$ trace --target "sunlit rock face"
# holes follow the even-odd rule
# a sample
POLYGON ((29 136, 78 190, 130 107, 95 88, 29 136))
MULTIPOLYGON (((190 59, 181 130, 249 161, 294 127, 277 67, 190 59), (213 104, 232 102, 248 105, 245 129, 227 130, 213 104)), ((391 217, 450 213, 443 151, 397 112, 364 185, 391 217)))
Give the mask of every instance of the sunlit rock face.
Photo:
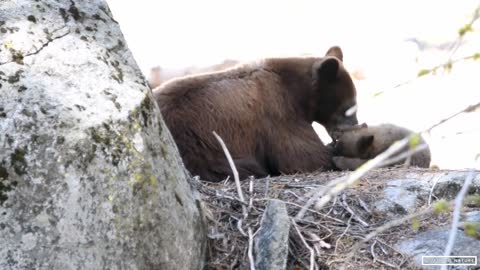
POLYGON ((103 1, 88 2, 26 1, 3 1, 0 7, 1 48, 0 53, 0 240, 0 269, 198 269, 202 267, 204 248, 204 225, 194 195, 187 181, 187 176, 174 144, 142 75, 131 54, 117 24, 103 1))

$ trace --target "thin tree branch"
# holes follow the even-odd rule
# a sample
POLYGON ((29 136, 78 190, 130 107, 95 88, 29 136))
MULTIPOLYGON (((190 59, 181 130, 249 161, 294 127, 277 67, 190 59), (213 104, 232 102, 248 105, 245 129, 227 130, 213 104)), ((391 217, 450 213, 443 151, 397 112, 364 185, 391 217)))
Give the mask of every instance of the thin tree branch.
MULTIPOLYGON (((461 209, 463 205, 463 201, 468 191, 468 189, 472 182, 474 177, 474 170, 472 169, 467 176, 465 181, 460 191, 456 197, 454 202, 455 206, 454 208, 451 228, 447 245, 444 252, 444 256, 450 256, 451 252, 452 252, 455 241, 459 223, 460 217, 461 209)), ((443 270, 447 270, 447 265, 442 265, 441 268, 443 270)))
POLYGON ((241 187, 240 181, 239 179, 239 175, 232 158, 229 151, 221 137, 214 131, 213 130, 213 134, 220 144, 224 152, 229 164, 234 176, 234 180, 236 185, 239 198, 242 203, 242 210, 244 217, 245 218, 248 214, 245 201, 241 187))

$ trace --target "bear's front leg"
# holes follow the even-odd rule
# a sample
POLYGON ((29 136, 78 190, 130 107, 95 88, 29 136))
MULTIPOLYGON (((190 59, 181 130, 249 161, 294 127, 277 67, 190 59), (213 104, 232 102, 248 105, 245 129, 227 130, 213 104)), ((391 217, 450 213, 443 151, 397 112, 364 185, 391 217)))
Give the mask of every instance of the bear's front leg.
POLYGON ((302 126, 297 126, 293 129, 288 130, 278 131, 276 137, 272 139, 271 144, 272 152, 268 158, 272 161, 271 163, 276 165, 278 172, 283 174, 306 173, 317 171, 319 170, 324 171, 333 169, 334 165, 332 161, 332 154, 323 143, 318 136, 311 125, 306 124, 302 126))
POLYGON ((342 170, 355 170, 362 165, 367 161, 369 160, 365 159, 357 158, 352 158, 340 156, 334 156, 332 159, 334 164, 337 169, 342 170))

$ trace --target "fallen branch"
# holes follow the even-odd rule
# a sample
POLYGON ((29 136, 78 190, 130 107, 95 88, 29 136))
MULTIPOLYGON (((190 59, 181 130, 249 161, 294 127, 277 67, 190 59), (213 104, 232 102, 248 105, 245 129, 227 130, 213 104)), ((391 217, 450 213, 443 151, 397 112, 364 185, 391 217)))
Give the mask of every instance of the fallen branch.
POLYGON ((366 222, 350 208, 346 200, 346 194, 344 193, 342 194, 341 203, 345 210, 350 213, 351 217, 357 221, 365 227, 369 227, 369 224, 366 222))
POLYGON ((318 268, 318 266, 316 265, 314 260, 315 252, 312 247, 310 247, 301 233, 298 227, 298 226, 293 218, 291 218, 291 221, 294 227, 302 242, 305 246, 310 252, 310 263, 309 270, 313 270, 318 268))
POLYGON ((383 264, 393 268, 399 269, 399 267, 395 265, 389 263, 383 260, 379 259, 376 255, 374 250, 376 245, 377 241, 373 241, 375 242, 371 245, 371 254, 373 258, 374 263, 375 262, 377 261, 383 264))
POLYGON ((350 228, 351 224, 351 221, 353 216, 351 216, 347 222, 347 226, 340 236, 336 239, 335 245, 334 254, 337 254, 338 243, 343 236, 347 233, 350 228))
POLYGON ((313 195, 307 202, 299 211, 295 217, 296 220, 301 220, 305 214, 314 203, 322 196, 328 191, 328 187, 332 187, 346 180, 348 178, 344 177, 340 177, 330 182, 326 187, 324 186, 317 188, 313 191, 313 195))
POLYGON ((379 234, 387 230, 400 225, 404 223, 405 222, 417 217, 431 213, 433 211, 433 207, 430 206, 425 209, 421 211, 413 213, 397 219, 391 221, 377 228, 366 236, 364 238, 361 242, 356 243, 352 248, 345 260, 346 261, 350 260, 358 250, 360 246, 366 243, 375 237, 379 234))

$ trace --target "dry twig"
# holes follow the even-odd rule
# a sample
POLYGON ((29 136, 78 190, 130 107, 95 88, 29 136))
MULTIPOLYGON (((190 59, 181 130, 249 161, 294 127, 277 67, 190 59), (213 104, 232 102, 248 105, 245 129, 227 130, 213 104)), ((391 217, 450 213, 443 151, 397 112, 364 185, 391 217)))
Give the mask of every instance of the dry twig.
MULTIPOLYGON (((471 170, 468 175, 460 191, 456 197, 454 202, 455 206, 454 208, 451 228, 447 245, 445 249, 444 256, 450 256, 452 250, 454 245, 459 222, 461 209, 463 204, 463 201, 467 193, 468 189, 471 184, 474 177, 474 170, 471 170)), ((441 269, 446 270, 448 265, 442 265, 441 269)))
POLYGON ((316 207, 320 208, 324 206, 335 196, 346 188, 351 185, 358 180, 368 172, 377 167, 384 161, 394 154, 398 152, 408 144, 410 140, 410 136, 392 144, 388 149, 374 158, 368 161, 350 174, 348 177, 340 179, 336 185, 327 190, 323 197, 320 198, 323 194, 318 193, 312 197, 298 213, 295 218, 297 219, 302 219, 307 209, 319 198, 318 202, 316 203, 316 207))
POLYGON ((335 243, 334 255, 335 254, 337 254, 338 243, 341 239, 348 231, 350 228, 351 224, 351 220, 353 216, 351 216, 348 221, 347 223, 347 227, 345 229, 340 235, 337 239, 335 243))
MULTIPOLYGON (((248 215, 248 213, 239 178, 239 175, 232 158, 225 144, 221 138, 214 130, 213 134, 219 142, 225 154, 230 166, 233 173, 235 182, 237 189, 238 195, 242 204, 242 208, 243 218, 246 219, 248 215)), ((251 246, 253 247, 253 238, 251 229, 248 225, 247 231, 248 229, 249 247, 249 257, 251 269, 255 269, 254 265, 255 265, 254 259, 251 253, 253 252, 251 246)), ((244 235, 246 235, 242 228, 242 219, 239 219, 237 224, 240 232, 244 235)), ((253 193, 253 183, 251 189, 251 193, 253 193)))
POLYGON ((429 193, 428 202, 428 206, 432 205, 431 204, 431 202, 434 190, 436 186, 436 185, 441 178, 441 176, 438 176, 434 181, 429 193))
POLYGON ((394 268, 399 269, 399 267, 383 260, 382 260, 376 256, 374 249, 377 242, 376 239, 372 245, 371 244, 371 249, 370 249, 372 257, 373 257, 374 262, 378 261, 379 262, 390 267, 394 268))
POLYGON ((213 134, 220 144, 224 152, 234 176, 235 183, 236 185, 239 198, 242 203, 242 207, 244 218, 248 215, 247 209, 245 205, 245 201, 241 187, 240 181, 239 179, 239 175, 232 158, 229 151, 221 137, 214 131, 213 130, 213 134))
POLYGON ((250 263, 250 270, 255 270, 255 263, 253 255, 253 240, 254 236, 253 235, 252 230, 249 226, 248 229, 248 239, 249 237, 248 246, 248 255, 250 263))
POLYGON ((365 227, 369 227, 369 224, 366 222, 350 208, 346 200, 346 195, 344 192, 342 195, 341 202, 342 206, 348 211, 353 218, 365 227))
POLYGON ((423 132, 423 133, 427 133, 431 132, 431 130, 440 125, 456 117, 461 114, 465 113, 469 113, 478 110, 480 107, 480 102, 477 103, 472 105, 470 105, 463 109, 455 113, 448 117, 441 120, 424 131, 423 132))
POLYGON ((310 253, 310 263, 309 270, 319 269, 315 262, 315 253, 312 247, 309 246, 298 227, 298 226, 293 218, 291 218, 291 222, 300 238, 302 242, 309 251, 310 253))
POLYGON ((415 153, 417 153, 426 149, 429 147, 426 143, 419 145, 414 147, 403 153, 398 154, 398 155, 386 160, 379 165, 379 167, 384 167, 389 165, 394 164, 402 160, 407 158, 406 163, 410 164, 410 160, 407 159, 411 158, 415 153))

